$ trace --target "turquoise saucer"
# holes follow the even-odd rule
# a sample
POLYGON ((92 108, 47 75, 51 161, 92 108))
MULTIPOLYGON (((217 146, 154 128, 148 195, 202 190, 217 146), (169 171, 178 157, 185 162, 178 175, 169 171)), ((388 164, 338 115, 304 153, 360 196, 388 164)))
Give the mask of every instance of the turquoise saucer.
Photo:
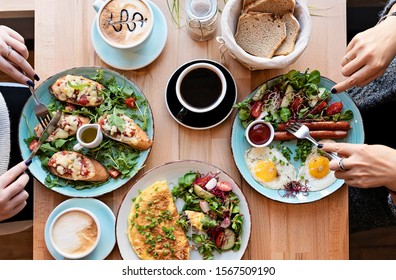
POLYGON ((92 25, 91 40, 96 53, 101 59, 103 61, 111 67, 123 70, 134 70, 142 68, 153 62, 161 53, 166 43, 168 30, 166 20, 160 9, 152 2, 148 1, 153 11, 155 20, 156 22, 145 46, 136 51, 128 50, 121 50, 110 46, 102 40, 99 34, 95 23, 96 18, 92 25))
POLYGON ((73 198, 65 201, 60 204, 52 211, 47 220, 45 227, 45 242, 49 251, 55 260, 62 260, 65 258, 57 253, 51 244, 49 237, 49 230, 51 222, 56 216, 58 214, 64 210, 69 208, 76 207, 84 208, 94 213, 97 217, 101 226, 102 231, 99 243, 95 250, 90 254, 81 260, 103 260, 108 256, 113 249, 116 241, 115 236, 115 216, 108 206, 99 200, 92 198, 73 198))

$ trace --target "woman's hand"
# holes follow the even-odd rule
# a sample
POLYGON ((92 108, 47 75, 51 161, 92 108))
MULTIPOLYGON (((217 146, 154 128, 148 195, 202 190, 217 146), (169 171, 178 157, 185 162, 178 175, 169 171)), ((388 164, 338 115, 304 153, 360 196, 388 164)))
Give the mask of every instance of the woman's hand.
POLYGON ((31 65, 27 61, 29 54, 27 47, 25 46, 24 39, 20 34, 13 30, 5 26, 0 25, 0 70, 2 71, 20 83, 24 84, 33 85, 33 79, 38 81, 39 79, 31 65))
POLYGON ((396 55, 396 34, 395 30, 396 24, 396 16, 390 16, 379 24, 367 30, 356 35, 347 46, 346 53, 341 62, 342 67, 341 72, 347 79, 335 85, 332 90, 333 93, 344 91, 354 86, 362 87, 383 74, 396 55))
POLYGON ((21 162, 0 176, 0 221, 7 219, 12 217, 21 211, 25 207, 27 203, 26 201, 29 195, 24 189, 29 180, 29 176, 24 172, 27 168, 26 162, 21 162))
POLYGON ((323 150, 330 152, 335 152, 344 158, 343 163, 346 170, 341 172, 338 161, 332 160, 330 163, 330 169, 335 171, 335 176, 340 179, 344 179, 346 184, 354 187, 367 188, 385 186, 394 191, 396 191, 396 150, 383 145, 350 144, 348 143, 323 143, 323 150))

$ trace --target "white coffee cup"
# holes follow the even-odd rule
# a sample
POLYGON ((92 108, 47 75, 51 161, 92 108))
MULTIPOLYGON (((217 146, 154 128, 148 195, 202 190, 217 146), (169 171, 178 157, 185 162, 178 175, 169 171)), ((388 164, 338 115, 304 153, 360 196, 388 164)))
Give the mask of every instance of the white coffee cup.
POLYGON ((226 95, 227 85, 225 77, 222 71, 213 64, 203 62, 193 64, 184 69, 179 76, 176 82, 176 95, 179 101, 186 110, 198 113, 203 113, 211 111, 218 107, 221 103, 226 95))
POLYGON ((74 151, 78 151, 84 148, 94 148, 99 146, 103 140, 103 134, 101 131, 99 124, 85 124, 81 126, 80 126, 77 131, 76 136, 78 142, 73 148, 74 151))
POLYGON ((145 0, 109 0, 105 1, 101 0, 95 0, 93 6, 97 13, 95 20, 96 27, 102 39, 110 46, 119 49, 137 50, 141 48, 150 36, 154 25, 154 14, 149 3, 145 0))
POLYGON ((54 250, 65 258, 70 259, 80 259, 89 255, 98 245, 101 235, 101 227, 97 217, 90 211, 86 209, 78 207, 73 207, 65 210, 56 215, 50 225, 49 232, 49 239, 54 250))

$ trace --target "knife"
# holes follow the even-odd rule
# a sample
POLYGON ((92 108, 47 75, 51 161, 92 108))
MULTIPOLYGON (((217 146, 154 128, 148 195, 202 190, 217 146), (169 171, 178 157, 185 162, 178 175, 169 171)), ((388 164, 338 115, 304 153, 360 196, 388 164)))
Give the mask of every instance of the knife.
POLYGON ((58 110, 54 117, 51 120, 48 125, 44 130, 40 138, 39 139, 37 144, 28 158, 25 162, 26 165, 28 166, 31 162, 32 159, 40 148, 42 144, 46 141, 49 136, 57 127, 57 124, 60 118, 62 113, 61 110, 58 110))

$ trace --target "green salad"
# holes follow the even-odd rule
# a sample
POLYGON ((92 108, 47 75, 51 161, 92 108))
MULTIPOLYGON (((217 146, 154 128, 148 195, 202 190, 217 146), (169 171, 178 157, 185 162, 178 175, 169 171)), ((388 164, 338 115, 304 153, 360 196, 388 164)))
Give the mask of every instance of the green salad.
POLYGON ((188 172, 178 179, 178 185, 172 188, 172 194, 176 199, 181 198, 185 203, 181 212, 179 223, 186 233, 188 238, 195 246, 205 260, 214 258, 214 252, 222 253, 229 250, 238 251, 241 247, 244 218, 239 207, 240 199, 232 190, 232 186, 230 182, 219 179, 216 174, 201 174, 198 172, 188 172))
MULTIPOLYGON (((104 72, 102 69, 96 71, 95 75, 88 77, 106 87, 102 91, 104 102, 98 107, 82 107, 66 103, 53 98, 47 106, 51 113, 60 109, 65 113, 89 117, 91 123, 97 123, 99 117, 109 112, 115 112, 118 114, 124 114, 133 119, 143 130, 147 130, 150 115, 149 108, 147 101, 144 97, 136 93, 132 87, 127 85, 125 79, 122 85, 117 83, 115 77, 108 79, 104 79, 104 72)), ((102 163, 109 173, 114 179, 130 177, 138 171, 137 160, 141 152, 129 146, 111 139, 104 137, 103 141, 97 148, 80 150, 79 153, 95 159, 102 163)), ((72 151, 73 147, 76 143, 76 136, 71 136, 65 139, 60 139, 42 144, 36 155, 40 160, 43 168, 48 171, 48 161, 54 153, 67 150, 72 151)), ((45 180, 47 187, 51 188, 55 186, 71 186, 77 189, 91 188, 99 186, 107 182, 96 183, 67 180, 49 174, 45 180)), ((24 140, 29 147, 37 140, 37 136, 32 133, 31 127, 25 117, 30 133, 30 137, 24 140)), ((73 88, 78 89, 79 85, 73 85, 73 88)))
POLYGON ((353 112, 350 110, 343 110, 343 106, 342 102, 331 102, 331 92, 326 88, 320 86, 321 76, 319 70, 314 70, 311 72, 306 71, 302 73, 296 70, 292 70, 285 74, 270 80, 257 88, 254 93, 243 101, 234 105, 234 107, 239 109, 238 116, 241 121, 243 126, 247 127, 250 122, 260 117, 266 121, 272 123, 275 129, 279 124, 291 121, 334 121, 349 120, 353 119, 353 112))

